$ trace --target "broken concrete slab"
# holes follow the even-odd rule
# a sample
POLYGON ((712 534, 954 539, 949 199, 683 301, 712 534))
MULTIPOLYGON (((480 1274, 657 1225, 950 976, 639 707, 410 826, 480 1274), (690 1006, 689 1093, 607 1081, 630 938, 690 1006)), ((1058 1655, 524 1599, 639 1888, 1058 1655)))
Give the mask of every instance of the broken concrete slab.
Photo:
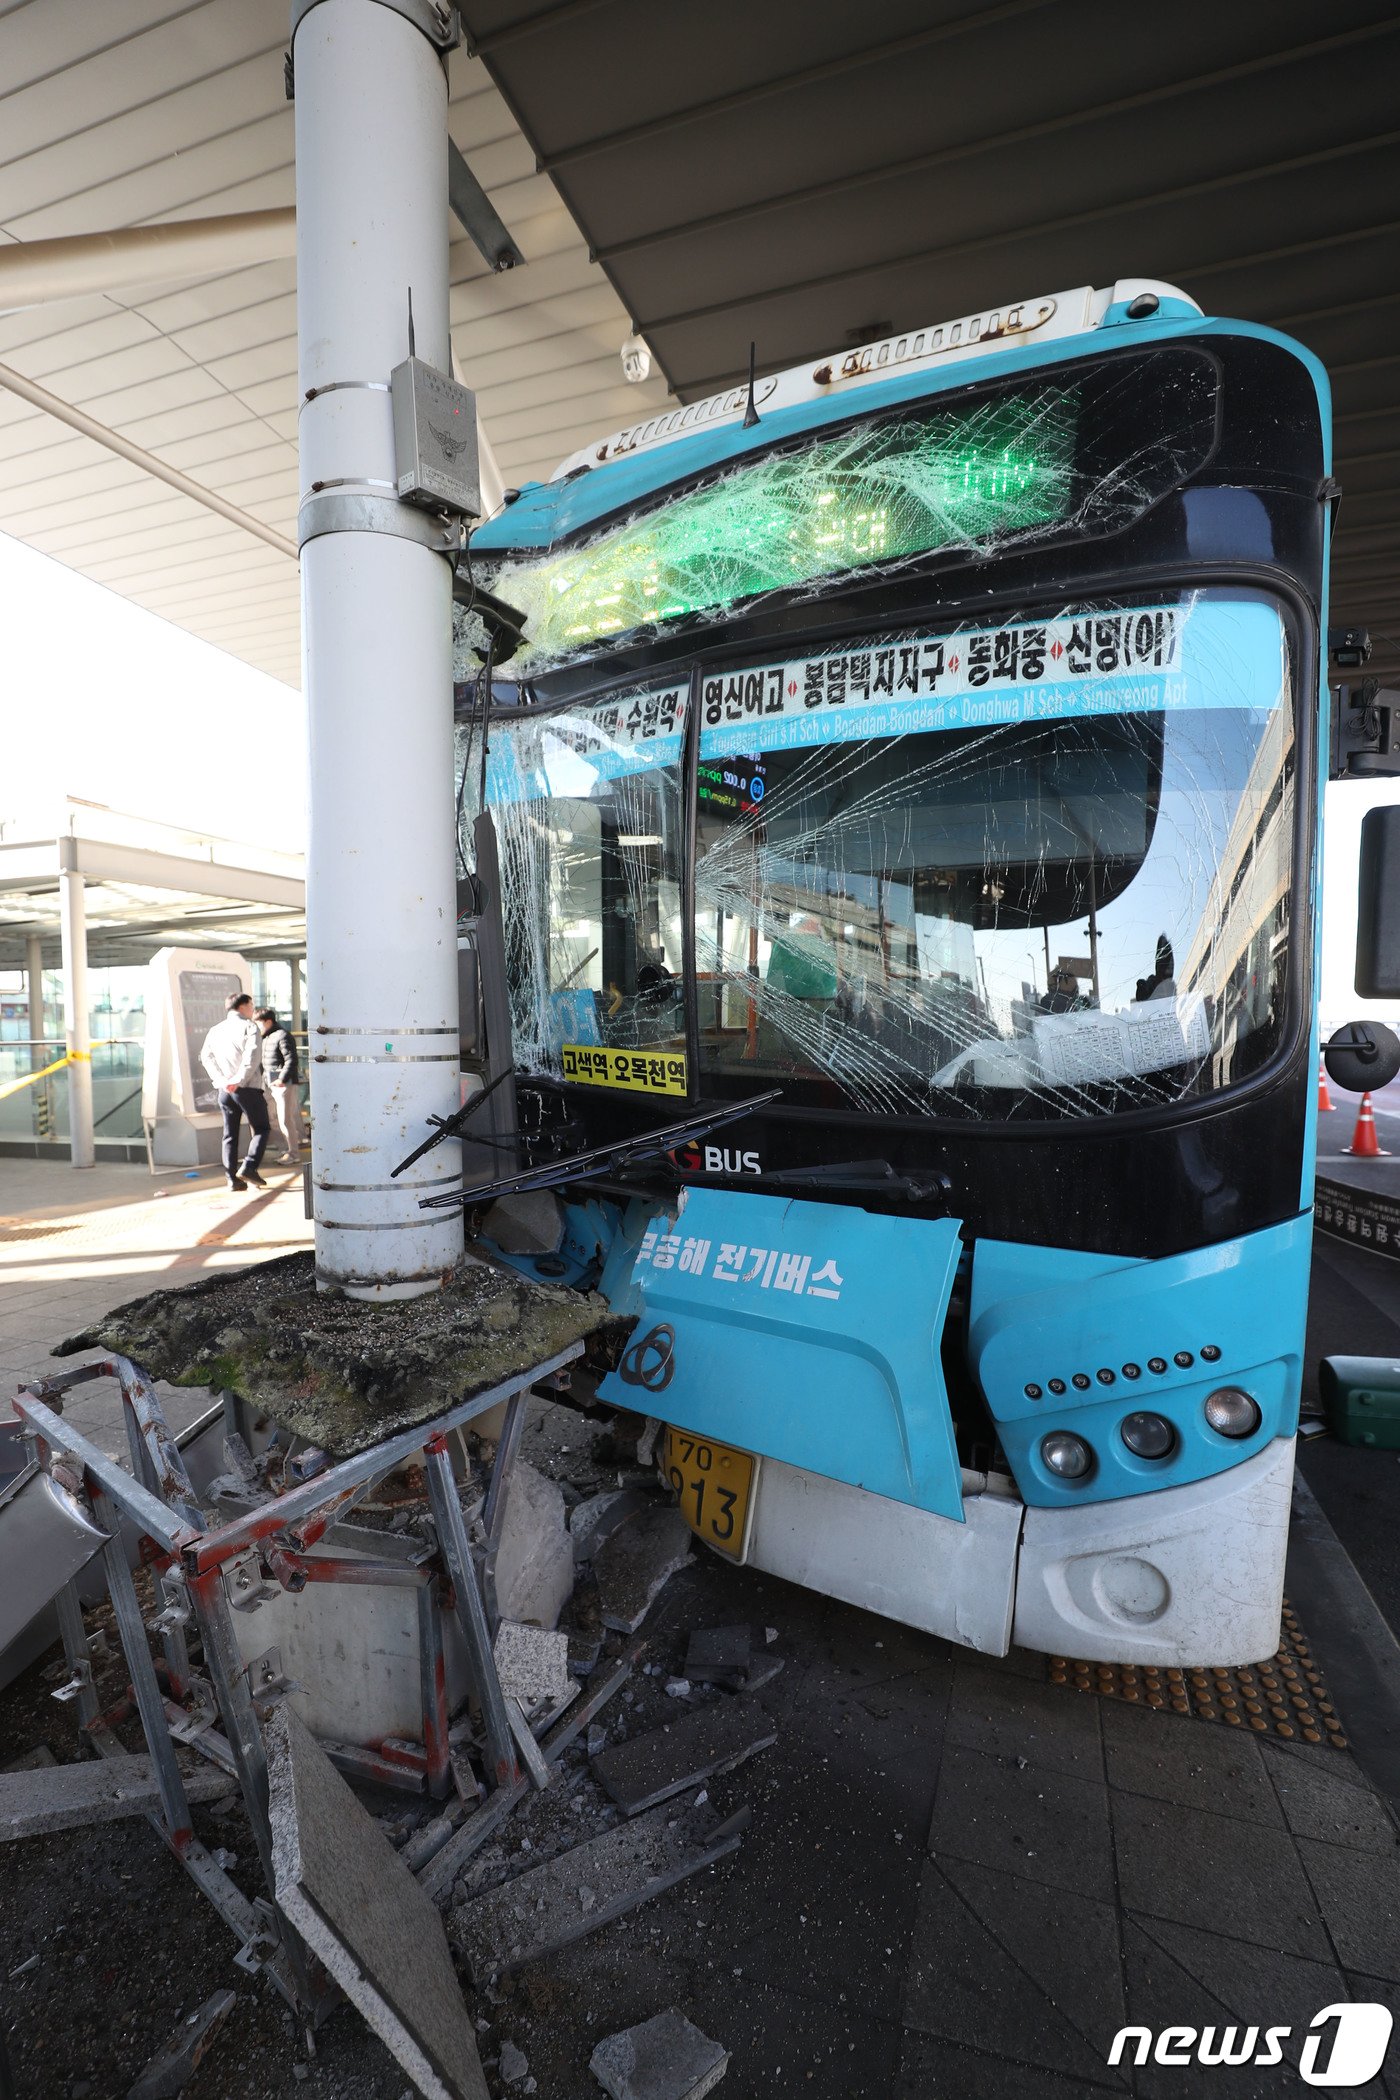
MULTIPOLYGON (((142 1754, 117 1756, 69 1765, 52 1764, 0 1774, 0 1841, 9 1841, 161 1811, 161 1800, 151 1759, 142 1754)), ((232 1776, 202 1761, 182 1774, 187 1799, 193 1804, 216 1800, 233 1792, 236 1784, 232 1776)))
POLYGON ((662 1505, 649 1508, 621 1525, 594 1556, 593 1565, 604 1625, 615 1630, 635 1633, 668 1579, 682 1568, 690 1557, 692 1534, 679 1510, 662 1505))
POLYGON ((555 1627, 575 1582, 574 1548, 566 1523, 564 1499, 560 1487, 518 1457, 510 1477, 495 1560, 496 1605, 502 1617, 546 1628, 555 1627))
POLYGON ((493 1648, 502 1693, 527 1704, 564 1698, 573 1687, 568 1668, 568 1635, 502 1619, 493 1648))
POLYGON ((183 2022, 168 2048, 150 2063, 128 2092, 127 2100, 175 2100, 190 2082, 237 2002, 234 1991, 225 1989, 217 1992, 183 2022))
POLYGON ((620 1917, 687 1876, 725 1856, 739 1844, 747 1813, 721 1821, 708 1807, 679 1814, 663 1806, 612 1829, 455 1908, 449 1929, 477 1984, 551 1954, 620 1917))
POLYGON ((673 2007, 632 2028, 613 2035, 597 2045, 590 2059, 590 2070, 612 2100, 702 2100, 725 2075, 730 2054, 673 2007))
POLYGON ((429 2100, 488 2100, 474 2028, 466 2010, 438 1912, 377 1825, 286 1702, 276 1707, 265 1728, 276 1899, 284 1914, 429 2100))
POLYGON ((696 1629, 689 1638, 683 1674, 691 1681, 728 1684, 732 1679, 743 1676, 749 1670, 752 1654, 751 1632, 747 1625, 696 1629))
POLYGON ((729 1688, 739 1692, 755 1692, 771 1682, 782 1671, 784 1664, 781 1658, 769 1655, 761 1655, 753 1658, 746 1672, 732 1681, 729 1688))
POLYGON ((775 1743, 778 1734, 769 1716, 756 1704, 729 1699, 720 1704, 702 1707, 663 1727, 608 1748, 591 1760, 593 1775, 628 1816, 634 1816, 718 1772, 735 1766, 775 1743))
POLYGON ((42 1743, 0 1766, 0 1773, 13 1773, 53 1767, 59 1762, 48 1744, 42 1743))
POLYGON ((223 1271, 180 1289, 158 1291, 106 1312, 94 1326, 60 1343, 51 1353, 62 1357, 93 1346, 129 1356, 154 1376, 181 1385, 231 1389, 270 1413, 274 1420, 340 1458, 352 1456, 561 1355, 607 1321, 608 1309, 599 1297, 529 1282, 515 1272, 466 1256, 441 1288, 409 1300, 369 1302, 317 1291, 312 1253, 300 1252, 236 1271, 223 1271))
POLYGON ((570 1514, 569 1527, 576 1564, 582 1564, 592 1559, 619 1527, 645 1511, 658 1506, 656 1496, 639 1488, 611 1488, 591 1496, 577 1504, 570 1514))

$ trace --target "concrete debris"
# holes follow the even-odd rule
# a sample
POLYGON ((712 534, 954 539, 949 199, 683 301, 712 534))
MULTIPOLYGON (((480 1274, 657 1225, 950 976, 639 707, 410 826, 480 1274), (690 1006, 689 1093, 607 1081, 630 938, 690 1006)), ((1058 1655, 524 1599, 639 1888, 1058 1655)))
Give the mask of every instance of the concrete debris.
POLYGON ((265 1727, 276 1902, 428 2100, 488 2100, 476 2041, 436 1908, 312 1736, 286 1702, 277 1705, 265 1727))
POLYGON ((0 1766, 0 1774, 24 1772, 53 1767, 58 1761, 48 1744, 41 1744, 0 1766))
MULTIPOLYGON (((143 1754, 118 1756, 70 1765, 53 1764, 0 1774, 0 1841, 13 1840, 160 1811, 160 1796, 151 1759, 143 1754)), ((192 1770, 182 1773, 186 1794, 191 1803, 209 1802, 232 1793, 236 1784, 232 1776, 202 1761, 192 1770)))
POLYGON ((553 1629, 575 1585, 574 1548, 566 1525, 564 1499, 559 1486, 522 1459, 516 1458, 505 1503, 495 1564, 496 1605, 502 1617, 553 1629))
POLYGON ((532 1372, 582 1341, 609 1317, 602 1299, 530 1283, 516 1273, 466 1257, 441 1288, 409 1301, 381 1304, 318 1292, 309 1250, 218 1273, 181 1289, 158 1291, 106 1312, 94 1327, 57 1345, 55 1356, 95 1347, 129 1356, 152 1375, 178 1385, 228 1387, 298 1435, 342 1459, 373 1447, 397 1432, 424 1425, 468 1397, 532 1372))
MULTIPOLYGON (((773 1680, 783 1668, 782 1659, 769 1655, 755 1654, 750 1630, 746 1625, 699 1630, 692 1634, 686 1654, 685 1675, 694 1681, 714 1684, 731 1691, 752 1693, 773 1680)), ((765 1642, 776 1638, 776 1629, 765 1629, 765 1642)))
POLYGON ((663 1727, 609 1748, 592 1760, 592 1771, 604 1790, 631 1817, 773 1745, 778 1732, 760 1707, 750 1702, 725 1700, 722 1704, 704 1706, 663 1727))
POLYGON ((500 2060, 500 2075, 503 2082, 508 2085, 516 2084, 526 2078, 528 2071, 528 2060, 520 2049, 507 2039, 502 2045, 500 2060))
POLYGON ((743 1625, 697 1630, 690 1635, 685 1662, 685 1674, 694 1681, 727 1684, 734 1678, 743 1676, 749 1668, 752 1650, 750 1629, 743 1625))
POLYGON ((673 1678, 668 1680, 664 1688, 667 1695, 674 1698, 689 1698, 692 1691, 692 1686, 688 1678, 673 1678))
POLYGON ((665 1584, 690 1558, 692 1534, 678 1509, 654 1505, 621 1526, 594 1557, 593 1564, 604 1625, 628 1633, 636 1631, 665 1584))
POLYGON ((568 1519, 575 1561, 581 1565, 591 1560, 620 1526, 641 1513, 656 1507, 655 1496, 637 1488, 614 1488, 592 1496, 576 1505, 568 1519))
POLYGON ((550 1631, 502 1618, 495 1642, 494 1655, 502 1692, 508 1697, 531 1703, 559 1699, 569 1692, 571 1685, 568 1669, 568 1635, 550 1631))
POLYGON ((784 1666, 782 1658, 772 1656, 754 1656, 746 1673, 740 1678, 733 1680, 731 1688, 743 1692, 755 1692, 769 1683, 780 1674, 784 1666))
POLYGON ((596 2047, 590 2060, 590 2070, 612 2100, 702 2100, 724 2075, 729 2063, 729 2051, 705 2035, 674 2007, 633 2028, 607 2038, 596 2047))
POLYGON ((657 1418, 646 1417, 643 1430, 637 1441, 636 1454, 638 1465, 645 1468, 654 1465, 656 1446, 664 1424, 657 1418))
POLYGON ((168 2048, 150 2064, 129 2090, 127 2100, 173 2100, 190 2082, 236 2003, 236 1993, 226 1989, 215 1993, 181 2025, 168 2048))
POLYGON ((576 1628, 569 1631, 569 1664, 571 1672, 576 1676, 582 1678, 588 1677, 597 1666, 602 1654, 603 1641, 600 1630, 582 1631, 576 1628))
POLYGON ((459 1906, 452 1914, 450 1931, 477 1985, 484 1985, 491 1977, 548 1956, 619 1917, 738 1847, 748 1811, 722 1821, 707 1809, 676 1814, 664 1807, 610 1830, 459 1906), (578 1892, 585 1885, 596 1894, 596 1905, 585 1913, 578 1892))

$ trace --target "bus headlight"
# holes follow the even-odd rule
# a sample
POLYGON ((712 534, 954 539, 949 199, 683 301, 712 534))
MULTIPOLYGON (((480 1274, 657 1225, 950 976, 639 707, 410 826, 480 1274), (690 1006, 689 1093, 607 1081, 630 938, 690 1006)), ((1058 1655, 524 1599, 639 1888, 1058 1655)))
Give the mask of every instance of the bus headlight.
POLYGON ((1176 1447, 1176 1433, 1171 1423, 1161 1415, 1151 1412, 1135 1412, 1125 1417, 1119 1428, 1124 1442, 1130 1451, 1143 1459, 1158 1460, 1169 1457, 1176 1447))
POLYGON ((1048 1470, 1064 1479, 1080 1479, 1088 1474, 1093 1464, 1092 1450, 1083 1439, 1073 1433, 1060 1431, 1048 1434, 1041 1442, 1040 1455, 1048 1470))
POLYGON ((1249 1437, 1257 1431, 1262 1420, 1261 1410, 1256 1402, 1248 1393, 1237 1387, 1227 1386, 1216 1389, 1208 1396, 1204 1405, 1205 1416, 1209 1425, 1220 1434, 1236 1439, 1249 1437))

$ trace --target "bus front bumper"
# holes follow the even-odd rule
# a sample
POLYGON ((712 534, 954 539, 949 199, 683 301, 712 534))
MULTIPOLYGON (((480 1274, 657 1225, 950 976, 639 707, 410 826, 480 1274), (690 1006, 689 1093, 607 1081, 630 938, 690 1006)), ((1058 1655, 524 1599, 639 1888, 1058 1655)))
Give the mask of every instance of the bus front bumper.
POLYGON ((1027 1508, 1016 1495, 974 1478, 965 1481, 962 1523, 767 1458, 759 1464, 746 1561, 774 1574, 982 1652, 1004 1655, 1010 1645, 1084 1660, 1170 1666, 1230 1666, 1262 1660, 1277 1650, 1295 1443, 1289 1436, 1223 1473, 1176 1488, 1074 1508, 1027 1508))

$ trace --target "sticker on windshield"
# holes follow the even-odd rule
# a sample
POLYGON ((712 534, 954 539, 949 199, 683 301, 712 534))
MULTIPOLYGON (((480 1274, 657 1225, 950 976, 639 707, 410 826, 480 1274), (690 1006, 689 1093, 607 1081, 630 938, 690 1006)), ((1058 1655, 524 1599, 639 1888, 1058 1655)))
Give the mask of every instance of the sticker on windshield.
POLYGON ((683 1095, 688 1093, 687 1057, 681 1052, 662 1052, 622 1049, 567 1043, 562 1046, 562 1078, 567 1082, 589 1084, 658 1096, 683 1095))
POLYGON ((906 637, 760 668, 718 671, 704 677, 701 688, 702 755, 709 758, 755 750, 769 751, 845 740, 1107 714, 1149 713, 1182 708, 1271 709, 1278 705, 1285 683, 1284 633, 1278 614, 1266 604, 1199 600, 1188 603, 1098 612, 927 637, 906 637))

